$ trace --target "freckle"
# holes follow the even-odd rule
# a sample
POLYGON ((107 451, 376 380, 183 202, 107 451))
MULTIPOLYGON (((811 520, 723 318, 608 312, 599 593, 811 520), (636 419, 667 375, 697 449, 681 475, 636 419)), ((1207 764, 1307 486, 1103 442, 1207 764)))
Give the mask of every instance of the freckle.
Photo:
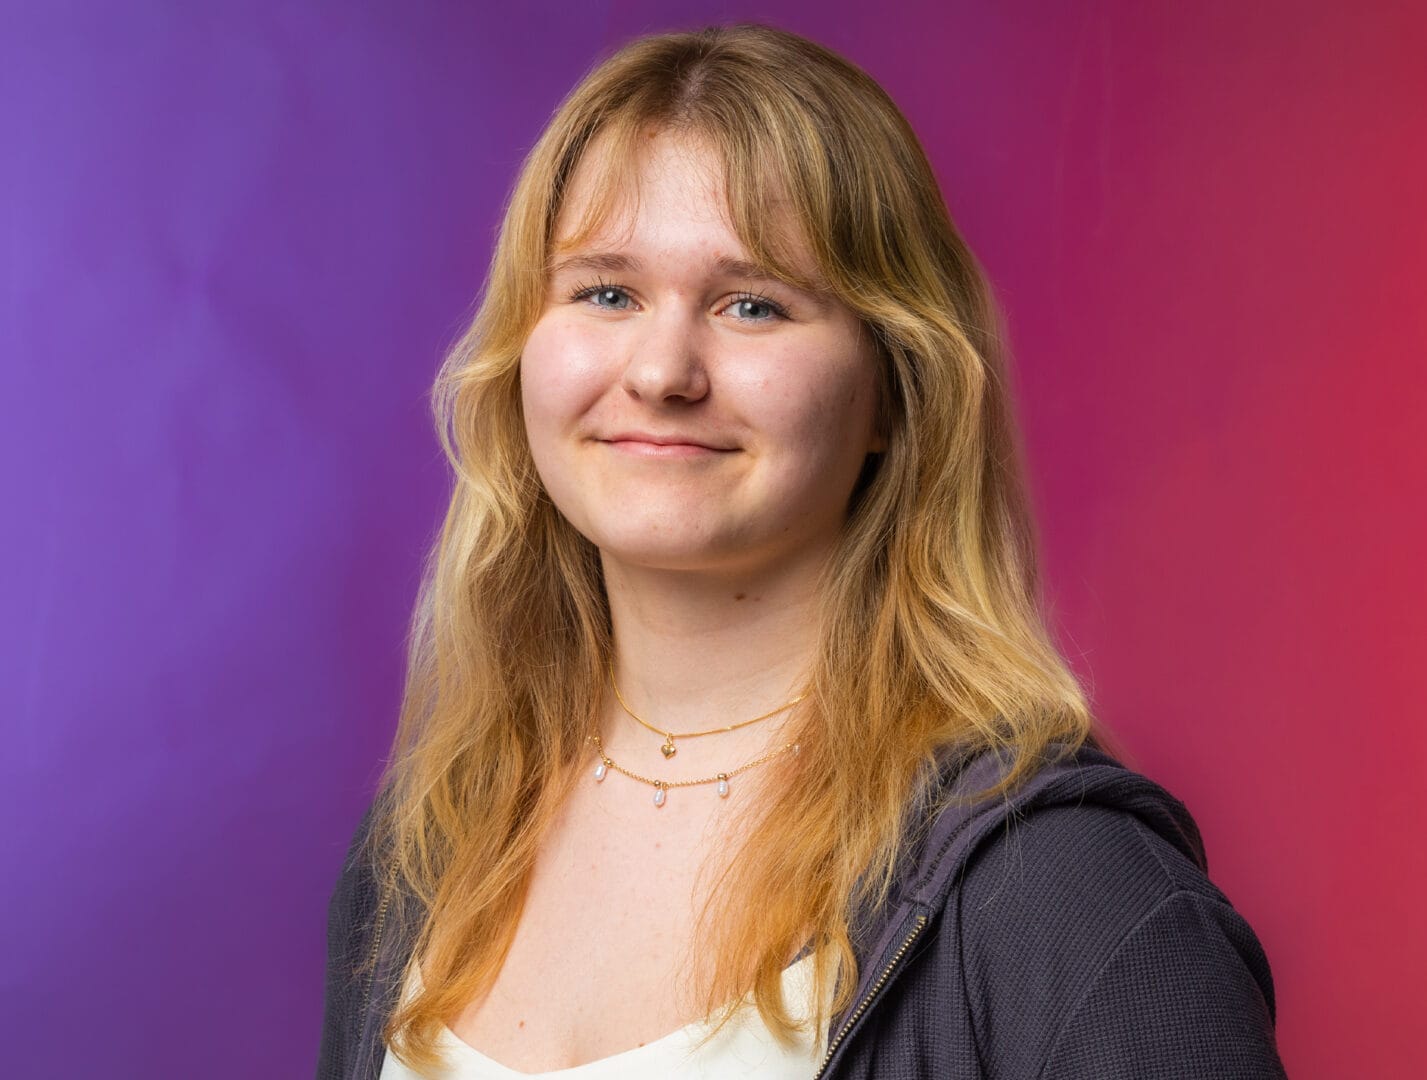
POLYGON ((518 1028, 522 1028, 526 1025, 524 1020, 519 1020, 517 1026, 518 1028))
POLYGON ((659 841, 655 841, 654 846, 656 849, 661 847, 661 842, 659 841))
POLYGON ((734 600, 739 601, 745 599, 745 593, 739 593, 734 595, 734 600))

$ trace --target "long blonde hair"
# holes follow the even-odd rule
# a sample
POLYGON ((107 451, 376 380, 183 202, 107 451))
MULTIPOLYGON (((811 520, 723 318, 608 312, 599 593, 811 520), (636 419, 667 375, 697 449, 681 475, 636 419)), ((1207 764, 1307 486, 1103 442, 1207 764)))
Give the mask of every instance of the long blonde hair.
POLYGON ((782 784, 709 895, 699 929, 717 962, 704 1004, 721 1026, 746 992, 780 1040, 800 1027, 780 993, 783 965, 812 935, 817 1025, 847 1005, 857 974, 851 939, 857 914, 882 904, 907 841, 907 805, 947 747, 1005 751, 1011 768, 981 797, 1001 796, 1033 774, 1053 742, 1076 748, 1096 733, 1081 687, 1051 642, 1038 613, 1035 545, 1009 396, 1002 326, 981 268, 949 219, 933 173, 913 131, 886 93, 860 69, 813 42, 768 26, 741 25, 639 38, 600 64, 563 101, 525 162, 509 201, 482 301, 470 327, 447 354, 433 393, 440 438, 455 475, 443 528, 429 555, 412 623, 401 720, 374 816, 373 851, 418 916, 410 955, 421 957, 421 991, 392 1010, 383 1036, 413 1066, 433 1065, 439 1025, 493 985, 514 935, 539 841, 587 747, 613 641, 597 550, 556 511, 534 470, 520 411, 519 354, 544 305, 554 226, 573 172, 596 135, 608 147, 609 175, 573 243, 593 232, 630 176, 642 131, 670 129, 702 136, 721 153, 732 225, 749 254, 779 277, 804 285, 783 233, 768 228, 770 197, 782 194, 830 292, 858 314, 878 345, 884 454, 870 456, 823 584, 819 645, 795 728, 797 783, 782 784))

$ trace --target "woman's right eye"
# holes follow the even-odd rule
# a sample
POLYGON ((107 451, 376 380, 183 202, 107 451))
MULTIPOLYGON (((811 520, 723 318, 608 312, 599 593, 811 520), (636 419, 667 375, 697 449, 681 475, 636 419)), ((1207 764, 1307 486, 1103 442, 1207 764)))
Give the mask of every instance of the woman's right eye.
POLYGON ((621 287, 607 284, 598 284, 577 289, 571 296, 572 301, 577 301, 591 300, 595 306, 605 308, 609 310, 625 310, 620 301, 630 299, 627 292, 621 287))

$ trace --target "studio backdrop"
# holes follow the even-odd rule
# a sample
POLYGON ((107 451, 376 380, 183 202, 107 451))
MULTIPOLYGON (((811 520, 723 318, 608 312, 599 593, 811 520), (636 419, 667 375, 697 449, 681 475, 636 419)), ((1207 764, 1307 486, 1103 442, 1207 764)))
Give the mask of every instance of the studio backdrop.
POLYGON ((4 1073, 18 1077, 309 1076, 318 1044, 327 897, 394 730, 407 616, 448 488, 426 396, 441 356, 471 315, 516 168, 561 96, 600 58, 638 33, 757 18, 815 38, 863 66, 891 92, 927 145, 952 214, 993 279, 1010 328, 1015 388, 1042 533, 1046 602, 1059 641, 1133 765, 1186 801, 1204 832, 1211 876, 1257 931, 1274 969, 1281 1055, 1296 1079, 1426 1075, 1418 1032, 1427 957, 1423 792, 1427 785, 1427 508, 1427 306, 1427 9, 1410 3, 1158 2, 864 4, 782 0, 751 3, 176 3, 0 3, 0 508, 0 672, 4 1073))

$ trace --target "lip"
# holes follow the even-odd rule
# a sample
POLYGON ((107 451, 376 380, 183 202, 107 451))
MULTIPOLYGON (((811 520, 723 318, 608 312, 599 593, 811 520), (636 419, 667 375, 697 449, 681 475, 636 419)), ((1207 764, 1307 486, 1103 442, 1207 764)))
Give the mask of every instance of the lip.
POLYGON ((697 440, 685 435, 667 435, 628 430, 600 440, 615 449, 645 457, 669 458, 674 457, 695 457, 728 452, 735 448, 714 446, 697 440))

